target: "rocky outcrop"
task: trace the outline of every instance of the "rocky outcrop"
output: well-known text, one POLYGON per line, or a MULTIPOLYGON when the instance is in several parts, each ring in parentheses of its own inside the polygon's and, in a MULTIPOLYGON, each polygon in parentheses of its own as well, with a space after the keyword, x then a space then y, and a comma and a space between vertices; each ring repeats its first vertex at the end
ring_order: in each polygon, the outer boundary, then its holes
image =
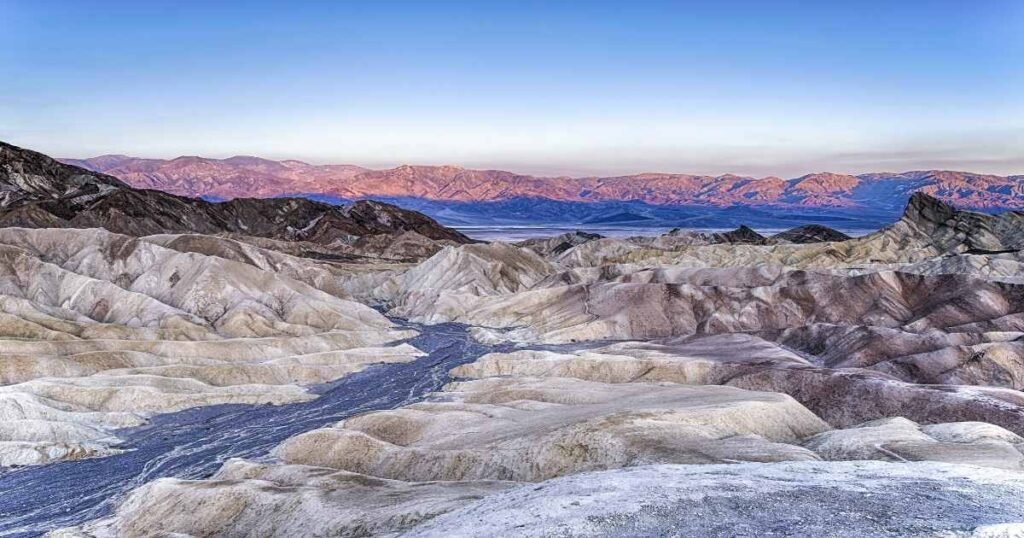
POLYGON ((776 242, 782 242, 802 244, 811 243, 845 241, 851 238, 846 234, 825 226, 812 224, 796 227, 771 236, 771 239, 776 242))
POLYGON ((549 238, 542 238, 526 240, 515 244, 517 246, 532 250, 542 256, 547 257, 551 257, 559 255, 568 250, 578 245, 604 238, 601 235, 579 231, 576 231, 549 238))
POLYGON ((952 206, 922 192, 918 192, 911 197, 901 221, 915 227, 930 238, 936 246, 947 251, 964 252, 978 254, 990 254, 1019 251, 1024 245, 1024 214, 1016 212, 1007 212, 996 215, 957 210, 952 206))
MULTIPOLYGON (((733 230, 725 232, 699 232, 676 228, 668 232, 651 243, 660 246, 683 246, 720 244, 746 244, 761 245, 766 244, 767 238, 763 236, 748 226, 743 225, 733 230)), ((637 238, 634 242, 639 242, 643 239, 637 238)))
MULTIPOLYGON (((109 175, 94 173, 77 167, 64 164, 37 153, 0 142, 0 209, 7 209, 34 203, 49 203, 55 200, 64 200, 69 205, 83 204, 118 190, 127 188, 126 184, 109 175)), ((50 206, 43 205, 40 209, 52 213, 50 206)))

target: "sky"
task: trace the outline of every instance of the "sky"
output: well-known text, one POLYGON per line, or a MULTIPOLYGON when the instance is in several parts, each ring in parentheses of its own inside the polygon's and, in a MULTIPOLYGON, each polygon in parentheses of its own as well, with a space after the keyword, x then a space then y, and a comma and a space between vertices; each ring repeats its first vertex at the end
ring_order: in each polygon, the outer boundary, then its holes
POLYGON ((220 158, 238 154, 382 168, 402 164, 448 164, 550 175, 604 175, 650 171, 792 177, 824 170, 850 173, 938 168, 1002 174, 1024 174, 1024 1, 925 1, 511 2, 354 1, 316 2, 89 1, 0 0, 0 139, 64 158, 114 153, 157 158, 196 155, 220 158))

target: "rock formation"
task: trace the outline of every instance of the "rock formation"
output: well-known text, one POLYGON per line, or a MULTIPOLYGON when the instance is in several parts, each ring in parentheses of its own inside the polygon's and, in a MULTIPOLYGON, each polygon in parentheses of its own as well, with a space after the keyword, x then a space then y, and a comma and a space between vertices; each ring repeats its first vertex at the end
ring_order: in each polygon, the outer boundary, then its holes
POLYGON ((771 236, 771 239, 778 242, 801 243, 831 242, 838 241, 844 241, 850 239, 848 235, 828 227, 820 225, 803 225, 771 236))
MULTIPOLYGON (((426 377, 445 387, 422 398, 362 407, 355 416, 337 415, 281 442, 266 459, 229 459, 210 479, 159 478, 126 495, 111 515, 53 534, 57 536, 531 535, 790 534, 1010 534, 1024 519, 1024 288, 1020 213, 990 215, 959 210, 923 193, 914 194, 900 220, 870 235, 850 239, 825 228, 802 227, 767 238, 746 227, 723 233, 674 232, 653 238, 604 238, 582 232, 518 244, 473 244, 419 216, 370 202, 338 208, 288 200, 213 204, 128 188, 116 181, 7 148, 3 217, 29 226, 0 228, 0 464, 10 466, 99 457, 122 450, 123 427, 142 425, 158 413, 215 404, 282 404, 318 398, 313 386, 379 363, 406 363, 423 356, 413 331, 395 327, 395 316, 429 325, 456 322, 470 326, 453 347, 476 346, 446 378, 442 370, 426 377)), ((856 190, 858 177, 821 175, 776 185, 827 202, 835 190, 856 190)), ((271 164, 241 160, 236 164, 273 173, 271 164)), ((399 174, 411 182, 423 172, 412 168, 399 174)), ((413 393, 410 387, 389 385, 388 392, 413 393)))

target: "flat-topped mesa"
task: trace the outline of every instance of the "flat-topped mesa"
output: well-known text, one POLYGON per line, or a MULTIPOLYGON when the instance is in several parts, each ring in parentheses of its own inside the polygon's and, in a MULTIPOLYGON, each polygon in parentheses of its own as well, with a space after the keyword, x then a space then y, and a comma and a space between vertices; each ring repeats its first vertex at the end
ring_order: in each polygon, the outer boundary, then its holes
POLYGON ((326 245, 349 243, 361 237, 385 234, 392 235, 413 232, 431 240, 463 244, 474 242, 461 233, 443 226, 425 215, 387 204, 367 200, 340 207, 300 198, 237 198, 220 204, 154 190, 134 189, 114 177, 59 162, 45 155, 0 142, 0 225, 36 228, 103 228, 116 233, 138 236, 168 233, 234 234, 292 241, 305 241, 326 245))
POLYGON ((933 244, 941 250, 967 253, 987 254, 1024 249, 1024 214, 1017 212, 1009 212, 993 215, 961 210, 919 190, 912 195, 899 222, 908 224, 930 238, 933 244))

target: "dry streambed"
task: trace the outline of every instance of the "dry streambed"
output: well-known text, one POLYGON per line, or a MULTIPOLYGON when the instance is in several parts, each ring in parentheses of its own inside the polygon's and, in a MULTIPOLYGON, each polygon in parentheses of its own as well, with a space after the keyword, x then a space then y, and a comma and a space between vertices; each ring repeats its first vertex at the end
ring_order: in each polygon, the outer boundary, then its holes
MULTIPOLYGON (((994 532, 992 525, 1024 520, 1024 509, 1010 497, 1024 490, 1022 470, 1024 438, 988 423, 961 422, 920 425, 904 418, 888 418, 837 430, 788 395, 715 385, 690 385, 641 379, 600 381, 560 376, 533 377, 507 374, 453 382, 424 400, 391 410, 369 412, 287 439, 274 450, 275 462, 229 461, 209 480, 160 479, 132 493, 114 516, 59 535, 73 536, 141 536, 155 531, 199 536, 296 535, 382 535, 409 531, 413 536, 488 535, 504 534, 585 536, 648 533, 758 534, 766 526, 782 533, 805 533, 829 527, 823 498, 848 527, 870 535, 884 532, 994 532), (964 500, 989 503, 982 514, 959 507, 964 500), (721 514, 718 522, 701 514, 721 514)), ((583 351, 560 350, 500 351, 454 369, 461 376, 503 365, 523 364, 533 372, 543 358, 603 355, 603 348, 583 351)), ((657 350, 661 362, 702 360, 657 350)), ((608 346, 621 352, 630 345, 608 346)))
MULTIPOLYGON (((222 463, 238 457, 261 458, 286 438, 334 423, 345 417, 376 409, 387 409, 411 403, 446 383, 448 369, 493 349, 473 342, 459 325, 444 325, 414 328, 419 334, 407 344, 421 351, 409 362, 377 365, 328 384, 317 386, 299 402, 279 405, 212 405, 153 417, 145 426, 115 432, 122 440, 116 455, 0 471, 0 530, 0 536, 34 536, 51 529, 76 524, 108 514, 126 492, 162 477, 199 478, 230 472, 231 464, 218 472, 222 463)), ((306 480, 330 483, 323 469, 312 469, 294 474, 288 470, 272 475, 295 484, 306 480)), ((363 478, 353 480, 371 490, 374 483, 363 478)), ((158 527, 147 530, 138 527, 136 535, 152 535, 158 527)), ((413 496, 424 489, 410 486, 407 495, 413 496)), ((209 491, 218 496, 223 489, 214 488, 209 491)))

